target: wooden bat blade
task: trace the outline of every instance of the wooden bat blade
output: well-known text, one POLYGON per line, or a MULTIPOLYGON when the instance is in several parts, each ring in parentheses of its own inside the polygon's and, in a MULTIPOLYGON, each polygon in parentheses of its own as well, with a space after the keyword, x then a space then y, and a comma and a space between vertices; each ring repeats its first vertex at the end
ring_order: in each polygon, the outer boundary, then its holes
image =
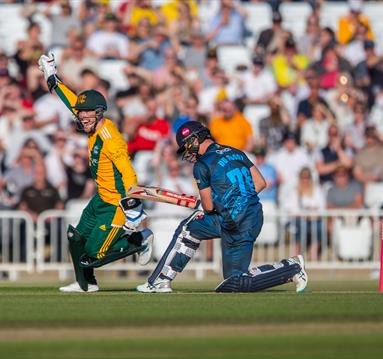
POLYGON ((194 196, 190 195, 176 193, 172 191, 152 186, 142 186, 138 185, 130 187, 126 194, 128 198, 129 197, 159 202, 167 203, 189 208, 196 209, 199 205, 200 201, 194 196))

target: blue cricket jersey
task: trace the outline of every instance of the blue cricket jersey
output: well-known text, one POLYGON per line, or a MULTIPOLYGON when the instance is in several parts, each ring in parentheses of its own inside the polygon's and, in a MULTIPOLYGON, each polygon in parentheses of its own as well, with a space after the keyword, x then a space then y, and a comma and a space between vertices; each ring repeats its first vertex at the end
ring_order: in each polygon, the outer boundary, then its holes
POLYGON ((254 217, 256 206, 259 202, 259 198, 254 186, 250 171, 253 164, 243 152, 234 148, 213 143, 209 146, 207 150, 197 161, 194 166, 193 174, 200 190, 211 187, 213 204, 216 211, 222 218, 222 227, 228 230, 238 230, 242 231, 252 227, 256 219, 254 217))

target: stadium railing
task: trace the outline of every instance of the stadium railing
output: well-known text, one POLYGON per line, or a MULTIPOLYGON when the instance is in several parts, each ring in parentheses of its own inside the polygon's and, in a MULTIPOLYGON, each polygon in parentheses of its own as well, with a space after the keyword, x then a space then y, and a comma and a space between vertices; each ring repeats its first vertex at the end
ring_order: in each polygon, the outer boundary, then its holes
POLYGON ((34 270, 34 254, 35 256, 34 243, 35 234, 33 221, 30 215, 24 212, 18 211, 6 211, 2 210, 0 213, 0 272, 5 272, 9 273, 9 278, 12 280, 18 279, 18 272, 25 271, 31 274, 34 270))
MULTIPOLYGON (((39 217, 37 222, 36 245, 36 269, 39 273, 47 271, 58 271, 61 278, 65 278, 68 271, 72 270, 72 266, 69 255, 66 234, 68 224, 76 224, 79 218, 74 216, 70 211, 50 210, 42 213, 39 217)), ((201 249, 192 262, 187 268, 195 272, 197 279, 202 279, 207 271, 210 270, 219 273, 221 269, 220 254, 220 247, 217 245, 213 245, 213 252, 209 252, 207 243, 203 243, 201 249)), ((132 271, 153 270, 157 264, 152 262, 144 267, 135 262, 135 257, 129 257, 124 259, 100 268, 97 270, 125 270, 132 271)), ((170 241, 172 234, 176 228, 176 225, 170 226, 169 220, 164 231, 155 231, 155 234, 154 247, 158 241, 170 241)), ((158 214, 151 215, 149 211, 149 218, 153 221, 160 219, 166 219, 166 215, 158 216, 158 214)))
MULTIPOLYGON (((295 255, 299 252, 305 256, 307 269, 379 269, 379 256, 382 210, 376 209, 312 211, 302 211, 291 213, 282 212, 276 208, 265 207, 265 215, 263 229, 255 245, 253 260, 254 265, 268 262, 272 262, 295 255)), ((18 211, 0 211, 0 272, 8 272, 14 280, 20 271, 35 272, 39 273, 56 271, 61 279, 66 278, 72 270, 66 235, 67 225, 78 223, 78 215, 72 211, 58 210, 50 210, 42 213, 38 218, 36 228, 29 214, 18 211)), ((196 272, 196 279, 203 279, 207 271, 221 272, 221 252, 219 240, 214 240, 211 244, 204 242, 198 254, 186 269, 196 272)), ((156 253, 161 252, 170 240, 180 218, 175 215, 149 214, 155 234, 155 246, 160 245, 156 253)), ((156 264, 152 263, 144 267, 139 266, 132 256, 98 269, 109 271, 126 270, 130 271, 153 270, 156 264)))

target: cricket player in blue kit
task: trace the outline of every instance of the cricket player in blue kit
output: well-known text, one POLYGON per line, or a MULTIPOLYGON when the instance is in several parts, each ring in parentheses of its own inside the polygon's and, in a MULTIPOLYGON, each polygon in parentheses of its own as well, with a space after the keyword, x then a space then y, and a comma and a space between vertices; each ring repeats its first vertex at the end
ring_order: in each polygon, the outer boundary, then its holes
POLYGON ((266 187, 266 182, 258 170, 243 152, 231 147, 220 145, 214 142, 208 129, 198 122, 194 121, 188 121, 177 130, 176 138, 179 148, 178 153, 182 155, 183 159, 194 163, 193 173, 198 186, 203 210, 195 212, 179 224, 169 245, 147 283, 137 286, 137 291, 149 293, 171 292, 171 281, 182 271, 198 249, 202 240, 221 238, 223 272, 224 281, 216 288, 216 292, 252 292, 265 289, 289 282, 294 281, 297 292, 302 292, 307 284, 307 274, 304 269, 304 261, 301 255, 289 258, 273 264, 265 264, 249 270, 250 263, 252 258, 254 243, 260 232, 263 224, 263 216, 262 207, 257 194, 266 187))

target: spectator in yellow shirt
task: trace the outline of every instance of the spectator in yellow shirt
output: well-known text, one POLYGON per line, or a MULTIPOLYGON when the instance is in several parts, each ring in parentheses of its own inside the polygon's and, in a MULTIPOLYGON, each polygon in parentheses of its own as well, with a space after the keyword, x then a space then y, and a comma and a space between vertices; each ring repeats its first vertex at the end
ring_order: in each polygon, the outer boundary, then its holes
POLYGON ((217 143, 224 145, 231 146, 240 150, 249 151, 253 148, 253 131, 251 125, 241 112, 239 112, 234 103, 228 99, 224 99, 219 105, 220 115, 212 119, 210 125, 210 130, 213 137, 217 143))
POLYGON ((338 25, 338 31, 337 35, 339 43, 342 45, 347 44, 353 40, 355 34, 357 29, 360 24, 364 25, 367 29, 367 36, 368 40, 374 40, 374 35, 370 25, 369 20, 362 12, 362 1, 356 0, 349 0, 349 6, 350 10, 348 14, 339 18, 338 25))
POLYGON ((278 85, 283 88, 287 87, 298 82, 303 76, 303 71, 308 67, 309 63, 308 58, 304 55, 298 53, 296 49, 296 44, 294 39, 291 34, 286 40, 285 45, 284 52, 275 56, 272 62, 272 69, 278 85))

